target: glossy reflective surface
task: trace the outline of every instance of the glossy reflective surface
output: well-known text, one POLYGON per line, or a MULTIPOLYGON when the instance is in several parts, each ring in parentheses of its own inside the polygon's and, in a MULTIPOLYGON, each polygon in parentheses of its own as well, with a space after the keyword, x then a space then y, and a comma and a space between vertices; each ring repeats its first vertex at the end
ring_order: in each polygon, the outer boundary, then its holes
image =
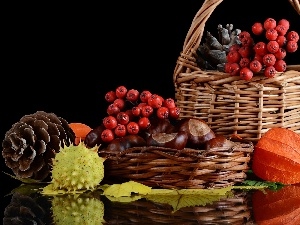
POLYGON ((86 224, 189 224, 232 224, 236 225, 245 224, 283 224, 296 225, 300 223, 300 185, 293 185, 285 186, 278 190, 262 189, 264 190, 238 190, 234 189, 225 195, 194 195, 188 196, 184 195, 178 196, 163 196, 151 198, 147 198, 136 195, 130 197, 114 198, 103 195, 103 191, 99 190, 92 192, 88 192, 78 195, 63 195, 49 196, 41 195, 38 189, 42 186, 32 185, 22 185, 13 190, 11 194, 5 197, 8 203, 4 208, 3 224, 86 224))

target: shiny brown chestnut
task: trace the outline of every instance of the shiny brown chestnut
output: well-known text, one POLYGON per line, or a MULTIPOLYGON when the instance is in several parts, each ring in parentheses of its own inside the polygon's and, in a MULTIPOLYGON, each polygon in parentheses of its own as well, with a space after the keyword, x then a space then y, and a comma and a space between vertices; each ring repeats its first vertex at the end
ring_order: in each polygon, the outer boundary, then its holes
POLYGON ((188 141, 187 146, 193 148, 202 148, 205 143, 216 136, 212 129, 210 128, 206 122, 200 119, 196 118, 184 118, 179 121, 178 126, 178 131, 183 131, 187 133, 188 135, 188 141))
POLYGON ((149 121, 151 122, 151 126, 147 129, 147 132, 151 134, 160 133, 169 133, 174 132, 175 127, 174 127, 168 119, 160 119, 156 118, 149 121))
POLYGON ((101 134, 105 127, 103 124, 100 125, 90 131, 86 136, 84 142, 86 145, 86 146, 91 148, 97 145, 99 146, 99 145, 103 144, 103 142, 101 138, 101 134))
POLYGON ((188 140, 188 136, 186 132, 182 131, 181 132, 171 133, 158 133, 152 134, 148 137, 146 141, 148 146, 156 146, 170 148, 176 149, 180 150, 185 148, 186 145, 188 140))
POLYGON ((118 137, 111 141, 105 149, 107 151, 115 152, 117 153, 125 150, 132 147, 146 146, 146 141, 140 136, 136 134, 130 134, 123 137, 118 137))
POLYGON ((206 142, 206 150, 208 150, 220 148, 224 148, 229 149, 235 145, 236 144, 232 141, 226 138, 224 135, 219 134, 215 137, 206 142))

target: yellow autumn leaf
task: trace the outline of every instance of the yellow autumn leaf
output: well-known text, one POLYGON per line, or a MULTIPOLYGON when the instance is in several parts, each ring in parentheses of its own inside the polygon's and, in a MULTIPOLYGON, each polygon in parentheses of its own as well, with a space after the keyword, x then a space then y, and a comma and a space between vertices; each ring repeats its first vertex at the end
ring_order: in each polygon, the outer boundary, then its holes
POLYGON ((223 195, 225 194, 229 191, 233 189, 233 186, 229 186, 229 187, 214 189, 151 189, 151 192, 147 195, 171 195, 186 194, 184 195, 191 194, 200 195, 204 194, 209 195, 223 195))
POLYGON ((232 193, 230 190, 221 194, 220 195, 221 192, 216 191, 216 193, 210 192, 204 193, 206 192, 201 189, 197 195, 197 192, 194 193, 190 192, 190 194, 181 194, 177 193, 176 195, 170 194, 154 194, 146 195, 145 198, 153 202, 167 204, 171 205, 173 209, 173 211, 177 211, 179 209, 184 207, 197 206, 204 206, 208 204, 210 204, 214 202, 232 195, 232 193), (204 192, 201 195, 200 192, 204 192))
POLYGON ((104 190, 103 194, 107 196, 112 196, 116 198, 123 197, 128 197, 132 195, 132 193, 141 194, 141 195, 145 195, 151 192, 151 187, 149 187, 140 183, 132 181, 131 181, 120 184, 114 184, 104 189, 104 190))
POLYGON ((140 195, 129 196, 128 198, 128 196, 120 197, 117 198, 112 196, 107 195, 106 198, 113 202, 119 202, 126 203, 133 202, 142 198, 142 196, 140 195))

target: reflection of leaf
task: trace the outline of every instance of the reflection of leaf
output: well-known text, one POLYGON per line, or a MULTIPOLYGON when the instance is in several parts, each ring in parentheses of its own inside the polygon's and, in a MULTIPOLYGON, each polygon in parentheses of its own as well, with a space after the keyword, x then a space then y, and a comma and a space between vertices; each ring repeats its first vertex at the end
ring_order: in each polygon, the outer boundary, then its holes
POLYGON ((209 195, 224 195, 233 188, 233 186, 229 186, 229 187, 214 189, 177 189, 179 190, 173 189, 152 189, 150 193, 147 195, 170 195, 187 194, 200 195, 204 194, 209 195))
POLYGON ((171 205, 174 211, 176 211, 181 208, 185 207, 194 206, 204 206, 208 204, 210 204, 223 198, 225 198, 232 194, 231 190, 226 192, 226 193, 222 194, 218 194, 218 192, 216 192, 216 194, 209 193, 197 194, 196 192, 193 194, 182 194, 170 195, 158 194, 150 195, 146 195, 145 198, 153 202, 159 203, 163 203, 171 205))
POLYGON ((113 202, 122 202, 124 203, 133 202, 142 198, 142 196, 140 195, 135 195, 128 197, 129 196, 124 197, 120 197, 116 198, 112 196, 108 196, 107 194, 106 198, 113 202))
POLYGON ((23 183, 31 184, 34 183, 44 183, 46 182, 42 182, 38 180, 27 178, 19 178, 8 173, 4 172, 3 173, 13 178, 14 179, 21 181, 23 183))
POLYGON ((86 190, 78 190, 70 192, 66 191, 68 190, 62 190, 64 189, 58 190, 54 189, 53 184, 50 184, 46 186, 42 189, 41 194, 48 195, 55 195, 72 194, 78 194, 83 193, 88 191, 86 190))
POLYGON ((42 187, 44 186, 37 184, 21 184, 20 186, 16 188, 11 191, 11 194, 17 193, 25 195, 30 195, 31 193, 35 193, 42 187))
POLYGON ((137 182, 131 181, 120 184, 114 184, 110 186, 105 189, 103 194, 106 195, 112 196, 116 198, 121 197, 127 197, 131 196, 132 193, 135 193, 143 195, 147 194, 151 192, 151 187, 141 184, 137 182))

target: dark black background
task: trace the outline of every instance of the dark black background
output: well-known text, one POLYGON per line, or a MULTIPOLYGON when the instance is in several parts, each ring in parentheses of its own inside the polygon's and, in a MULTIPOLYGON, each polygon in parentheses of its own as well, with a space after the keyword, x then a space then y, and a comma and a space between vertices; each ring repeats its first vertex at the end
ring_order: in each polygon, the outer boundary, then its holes
MULTIPOLYGON (((104 101, 104 96, 106 92, 122 85, 140 90, 148 89, 165 97, 173 97, 174 93, 173 78, 173 72, 187 32, 194 16, 204 1, 187 0, 164 2, 156 0, 151 1, 108 1, 104 3, 93 2, 51 3, 16 3, 6 7, 6 15, 3 20, 2 41, 2 81, 1 94, 0 139, 3 139, 6 131, 25 114, 30 114, 40 110, 54 113, 70 122, 82 122, 92 127, 98 126, 105 115, 107 105, 104 101)), ((270 0, 261 1, 257 0, 245 1, 227 1, 220 3, 206 23, 206 29, 214 33, 218 24, 232 23, 234 27, 243 30, 250 30, 252 23, 271 17, 278 20, 282 18, 288 19, 291 23, 291 29, 296 30, 300 33, 299 16, 287 0, 274 1, 270 0)), ((20 183, 1 173, 1 193, 6 194, 20 183)), ((287 57, 288 64, 300 64, 299 53, 294 53, 287 57)), ((11 172, 4 164, 1 157, 1 171, 11 172)), ((9 203, 9 198, 5 197, 1 204, 4 208, 9 203)))

